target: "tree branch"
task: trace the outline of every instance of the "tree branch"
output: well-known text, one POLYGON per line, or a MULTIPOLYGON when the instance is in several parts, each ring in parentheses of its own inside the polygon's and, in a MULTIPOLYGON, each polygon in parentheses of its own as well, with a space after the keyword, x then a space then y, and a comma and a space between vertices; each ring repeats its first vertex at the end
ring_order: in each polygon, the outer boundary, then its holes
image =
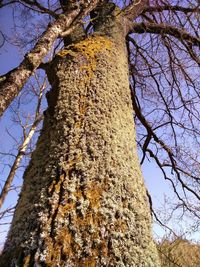
POLYGON ((15 176, 16 170, 17 170, 22 159, 24 155, 28 145, 32 137, 36 130, 38 125, 41 121, 43 118, 42 114, 41 116, 38 116, 32 126, 27 136, 24 140, 18 152, 9 173, 5 183, 1 191, 0 196, 0 209, 1 209, 5 199, 7 195, 12 183, 15 176))
POLYGON ((145 9, 146 9, 149 4, 149 0, 137 0, 137 2, 134 1, 124 9, 122 11, 123 16, 127 19, 132 20, 139 16, 143 11, 145 9))
POLYGON ((195 46, 200 46, 200 38, 193 36, 183 29, 179 29, 173 26, 170 26, 166 24, 162 23, 163 24, 149 23, 132 23, 132 31, 131 29, 130 33, 143 33, 148 32, 146 33, 163 34, 167 34, 172 36, 180 40, 181 41, 186 41, 191 44, 195 46))
POLYGON ((163 5, 165 6, 160 6, 148 7, 144 9, 142 13, 149 12, 154 12, 171 11, 179 11, 185 13, 187 13, 200 12, 200 9, 197 7, 193 8, 189 8, 176 5, 177 6, 163 5))
MULTIPOLYGON (((174 155, 172 151, 156 134, 149 123, 143 115, 140 110, 136 101, 132 87, 131 90, 131 95, 133 107, 137 117, 145 128, 146 128, 148 135, 149 138, 153 138, 155 142, 161 146, 167 154, 171 163, 172 168, 176 174, 177 178, 181 185, 183 189, 185 189, 194 194, 198 200, 200 200, 200 196, 186 184, 185 184, 181 178, 180 174, 177 168, 175 167, 177 166, 176 161, 174 158, 174 155)), ((157 163, 160 167, 163 172, 164 175, 164 172, 161 164, 157 161, 157 163)), ((150 149, 147 149, 148 145, 147 143, 146 151, 150 151, 150 149)), ((153 156, 155 160, 156 158, 153 154, 150 156, 153 156)), ((167 178, 169 180, 173 183, 171 179, 167 178)), ((176 186, 173 186, 175 191, 176 193, 175 187, 176 186)), ((177 196, 179 195, 178 193, 177 196)))
POLYGON ((58 14, 51 10, 47 8, 46 8, 40 4, 40 3, 36 1, 24 0, 20 0, 19 3, 32 10, 40 13, 45 13, 50 15, 55 18, 58 18, 59 16, 58 14), (34 9, 33 7, 37 8, 38 9, 34 9))

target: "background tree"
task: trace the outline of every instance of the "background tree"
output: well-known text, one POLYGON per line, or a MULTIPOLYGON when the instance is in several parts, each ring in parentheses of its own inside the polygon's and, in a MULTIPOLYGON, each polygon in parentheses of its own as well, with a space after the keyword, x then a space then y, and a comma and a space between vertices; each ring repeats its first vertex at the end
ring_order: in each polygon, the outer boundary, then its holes
MULTIPOLYGON (((61 118, 65 117, 65 123, 74 126, 68 120, 62 107, 63 102, 55 102, 57 94, 55 81, 61 82, 63 78, 57 74, 59 70, 59 62, 66 62, 62 58, 67 56, 69 65, 66 67, 62 65, 62 71, 78 77, 79 90, 86 88, 92 88, 92 81, 97 76, 97 72, 104 72, 100 69, 98 54, 107 62, 111 48, 109 42, 102 41, 87 36, 92 31, 110 38, 119 47, 113 55, 120 52, 124 56, 124 40, 119 32, 123 27, 123 34, 127 35, 129 63, 130 83, 132 94, 132 102, 135 113, 138 132, 138 144, 143 153, 141 163, 149 156, 153 158, 162 171, 165 179, 169 180, 178 199, 174 210, 181 207, 184 212, 189 212, 199 218, 197 206, 199 183, 198 171, 199 163, 198 153, 194 152, 194 146, 199 145, 198 116, 198 103, 199 97, 197 80, 199 60, 197 54, 199 43, 198 28, 199 20, 198 15, 199 9, 197 1, 151 1, 140 1, 127 4, 123 11, 117 10, 111 4, 109 9, 97 8, 91 14, 92 19, 86 28, 86 38, 82 33, 81 19, 96 7, 97 2, 73 4, 67 3, 70 8, 64 8, 64 3, 60 3, 66 15, 59 15, 61 11, 58 6, 43 6, 35 1, 21 1, 25 6, 43 13, 47 13, 53 17, 53 22, 39 40, 31 52, 27 54, 20 66, 7 74, 1 77, 2 112, 35 69, 39 66, 47 70, 53 89, 48 99, 49 107, 47 114, 53 118, 60 112, 61 118), (49 73, 48 64, 41 64, 41 59, 49 50, 57 37, 64 37, 64 44, 74 42, 72 46, 60 53, 51 63, 54 73, 49 73), (71 73, 70 66, 71 60, 76 63, 76 56, 81 61, 82 67, 71 73), (110 16, 119 28, 118 32, 110 21, 110 16), (86 45, 92 47, 92 51, 82 49, 86 45), (85 44, 81 39, 88 40, 85 44), (109 30, 113 27, 114 31, 109 30), (100 52, 97 47, 101 48, 100 52)), ((98 247, 97 259, 92 258, 96 252, 96 244, 93 249, 85 252, 86 246, 81 244, 82 254, 78 255, 79 264, 103 263, 104 257, 112 264, 133 264, 133 257, 137 264, 149 266, 151 259, 147 256, 151 249, 141 249, 143 240, 139 239, 134 251, 129 256, 115 251, 115 245, 104 237, 106 242, 98 247), (139 250, 138 257, 132 254, 139 250), (105 256, 106 248, 110 254, 105 256)), ((60 252, 66 245, 59 245, 57 226, 58 214, 65 216, 68 211, 63 212, 59 206, 52 221, 54 240, 53 246, 59 252, 47 257, 52 257, 51 264, 56 261, 65 262, 70 258, 69 254, 72 254, 72 261, 76 261, 72 252, 78 249, 74 243, 76 231, 72 229, 69 235, 65 233, 65 239, 68 245, 75 250, 71 251, 60 252)), ((62 165, 58 170, 57 187, 53 185, 50 199, 57 201, 58 194, 57 190, 61 192, 59 203, 63 201, 63 180, 71 176, 77 167, 78 154, 71 157, 73 169, 70 175, 62 165)), ((71 106, 65 107, 78 117, 74 129, 83 125, 83 118, 86 114, 85 95, 73 98, 68 91, 71 106), (80 114, 76 115, 77 109, 71 110, 76 101, 80 102, 80 114)), ((45 235, 42 240, 45 244, 41 250, 30 254, 27 250, 15 251, 16 256, 11 253, 13 260, 17 255, 19 261, 32 263, 36 258, 40 261, 47 261, 44 255, 45 246, 50 249, 50 243, 45 235)), ((132 227, 129 231, 129 235, 134 228, 139 230, 146 220, 148 229, 150 222, 149 216, 139 219, 137 211, 145 197, 143 186, 138 189, 134 188, 133 192, 140 191, 135 196, 138 200, 134 207, 139 225, 132 227)), ((76 212, 83 209, 82 197, 90 201, 90 209, 92 204, 87 194, 76 195, 77 207, 76 212)), ((113 233, 123 234, 122 228, 116 230, 115 222, 113 228, 107 230, 114 241, 119 244, 120 242, 113 233)), ((118 126, 115 134, 122 143, 127 143, 118 136, 120 135, 126 136, 125 132, 118 132, 125 121, 118 126)), ((11 230, 10 239, 14 244, 9 245, 9 238, 7 244, 7 250, 16 245, 16 238, 11 230)), ((123 110, 119 103, 124 97, 121 95, 115 104, 119 110, 123 110)), ((85 222, 86 216, 79 214, 79 219, 83 216, 82 229, 89 225, 85 222)), ((47 115, 44 131, 48 132, 50 121, 47 115)), ((100 196, 99 189, 92 186, 93 190, 98 192, 97 196, 92 198, 99 200, 100 196)), ((62 126, 54 123, 51 127, 55 130, 62 126)), ((75 140, 79 135, 75 134, 72 144, 80 145, 75 140)), ((21 229, 15 220, 12 228, 21 229)), ((59 86, 61 93, 58 98, 62 99, 64 93, 59 86)), ((53 212, 57 204, 50 203, 53 212)), ((145 240, 149 240, 149 234, 145 231, 145 240)), ((103 67, 110 66, 110 70, 115 73, 111 66, 107 63, 103 67)), ((119 158, 119 154, 113 152, 113 157, 119 158)), ((44 189, 46 185, 41 183, 39 189, 44 189)), ((123 103, 127 102, 128 96, 128 91, 123 103)), ((121 219, 121 215, 115 219, 117 223, 121 219)), ((19 215, 19 208, 17 209, 15 218, 19 215)), ((126 157, 121 160, 120 167, 123 160, 127 161, 126 157)), ((122 226, 125 220, 122 215, 122 226)), ((104 80, 99 74, 102 84, 104 80)), ((39 152, 35 152, 39 160, 39 152)), ((105 84, 109 88, 107 81, 107 76, 105 84)), ((107 104, 107 98, 102 102, 107 104)), ((97 110, 101 110, 97 103, 97 110)), ((30 175, 30 168, 26 175, 30 175)), ((119 67, 124 65, 118 62, 119 67)), ((129 145, 134 146, 131 140, 129 145)), ((20 201, 23 205, 23 196, 20 201)), ((155 267, 159 264, 154 261, 155 267)), ((68 146, 73 152, 73 147, 68 146)), ((68 140, 71 132, 68 132, 68 140)), ((75 210, 72 200, 72 208, 75 210)), ((76 221, 75 225, 81 225, 76 221)), ((28 232, 25 226, 24 232, 28 232)), ((77 86, 75 82, 72 87, 77 86)), ((68 170, 72 168, 67 165, 68 170)), ((72 82, 69 78, 67 82, 72 82)), ((63 86, 67 92, 67 87, 63 86)), ((109 131, 113 131, 112 126, 109 131)), ((129 172, 132 173, 130 166, 129 172)))
MULTIPOLYGON (((19 124, 22 129, 23 135, 23 139, 21 143, 22 144, 17 143, 18 148, 18 152, 17 155, 11 155, 14 156, 14 160, 10 169, 10 171, 6 179, 3 187, 0 193, 0 208, 1 210, 4 201, 9 191, 15 175, 16 171, 17 170, 31 140, 36 130, 38 125, 41 121, 43 116, 42 117, 41 110, 41 105, 43 93, 46 86, 45 82, 40 86, 39 82, 38 81, 37 87, 39 87, 39 92, 37 92, 34 88, 34 86, 32 89, 38 98, 37 101, 36 109, 34 113, 34 117, 33 122, 30 123, 31 119, 29 113, 29 116, 24 116, 26 117, 22 119, 20 115, 19 109, 19 105, 20 101, 18 101, 18 103, 17 108, 13 109, 13 112, 15 115, 12 121, 18 124, 19 124)), ((5 156, 9 156, 12 154, 0 153, 5 156)))
POLYGON ((184 267, 191 266, 198 267, 199 265, 200 251, 200 247, 199 245, 190 243, 189 241, 184 239, 180 237, 178 238, 176 237, 170 240, 169 238, 167 239, 162 240, 158 246, 158 249, 160 254, 162 265, 164 267, 184 267))
POLYGON ((2 248, 5 238, 4 238, 13 215, 14 206, 16 205, 16 196, 20 193, 22 183, 21 176, 23 173, 31 156, 31 154, 35 146, 35 140, 43 118, 42 109, 41 105, 44 99, 44 94, 46 87, 46 79, 44 79, 35 74, 17 98, 13 102, 9 109, 9 113, 11 113, 11 121, 7 119, 8 123, 2 122, 1 133, 2 137, 0 154, 1 166, 0 197, 0 223, 1 227, 0 236, 0 249, 2 248))

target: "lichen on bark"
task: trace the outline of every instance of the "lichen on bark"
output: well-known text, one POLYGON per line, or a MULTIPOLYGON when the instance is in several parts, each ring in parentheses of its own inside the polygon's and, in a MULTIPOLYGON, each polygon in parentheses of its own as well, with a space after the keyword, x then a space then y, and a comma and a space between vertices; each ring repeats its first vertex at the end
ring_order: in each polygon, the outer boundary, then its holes
POLYGON ((52 62, 48 70, 48 76, 52 88, 48 96, 48 108, 45 114, 44 125, 28 168, 25 173, 22 191, 15 213, 11 229, 3 253, 1 267, 13 266, 17 261, 19 266, 62 266, 80 267, 93 266, 98 267, 107 266, 120 267, 124 266, 159 267, 160 265, 151 233, 151 216, 137 153, 133 115, 129 87, 127 58, 124 32, 122 24, 110 19, 103 24, 102 32, 99 25, 97 34, 81 42, 67 49, 67 53, 63 56, 57 56, 52 62), (82 67, 86 65, 91 66, 91 61, 93 62, 89 72, 82 67), (104 31, 106 22, 108 23, 106 33, 104 31))
MULTIPOLYGON (((81 54, 84 57, 86 62, 81 64, 79 71, 84 71, 86 72, 85 79, 84 79, 86 83, 89 82, 92 77, 93 76, 97 66, 97 58, 99 53, 105 51, 105 52, 111 50, 112 46, 112 42, 105 36, 95 35, 91 36, 86 39, 74 44, 70 45, 69 45, 58 53, 57 56, 64 57, 68 55, 69 55, 74 58, 79 58, 77 54, 81 54)), ((108 58, 109 57, 109 53, 107 53, 108 58)))

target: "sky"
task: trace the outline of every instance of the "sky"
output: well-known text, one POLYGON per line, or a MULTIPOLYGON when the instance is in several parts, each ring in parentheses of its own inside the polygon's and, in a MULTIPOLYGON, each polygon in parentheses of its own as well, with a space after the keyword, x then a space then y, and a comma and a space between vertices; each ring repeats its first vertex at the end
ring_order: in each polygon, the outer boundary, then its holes
MULTIPOLYGON (((170 185, 164 180, 160 171, 155 165, 155 164, 146 160, 142 167, 144 179, 148 189, 152 197, 155 209, 159 209, 162 210, 167 209, 166 202, 166 196, 172 197, 170 185)), ((7 133, 7 128, 18 140, 21 134, 21 130, 14 125, 11 119, 11 111, 12 110, 8 109, 0 121, 0 152, 4 152, 9 151, 13 148, 14 144, 14 140, 7 133)), ((18 47, 14 46, 8 42, 5 42, 4 46, 0 48, 0 74, 3 74, 10 70, 18 65, 23 58, 23 56, 18 47)), ((6 8, 2 10, 0 8, 0 31, 7 35, 10 35, 14 28, 13 21, 13 14, 11 9, 6 8)), ((0 157, 0 182, 5 179, 7 175, 9 170, 9 166, 5 167, 4 163, 0 157)), ((190 221, 186 222, 178 221, 176 220, 171 226, 175 227, 181 234, 181 228, 184 232, 188 226, 187 224, 190 224, 190 221)), ((153 230, 155 238, 161 239, 166 233, 158 224, 154 224, 153 230)), ((4 208, 11 207, 16 200, 18 196, 18 191, 12 193, 5 203, 4 208)), ((0 225, 0 248, 5 239, 5 238, 9 225, 5 224, 6 225, 0 225)), ((23 169, 20 169, 17 174, 14 181, 15 185, 19 186, 22 182, 23 169)), ((196 233, 190 236, 193 240, 198 241, 200 240, 200 234, 196 233)), ((9 217, 5 220, 6 224, 10 219, 9 217)), ((13 151, 16 153, 16 149, 13 151)))

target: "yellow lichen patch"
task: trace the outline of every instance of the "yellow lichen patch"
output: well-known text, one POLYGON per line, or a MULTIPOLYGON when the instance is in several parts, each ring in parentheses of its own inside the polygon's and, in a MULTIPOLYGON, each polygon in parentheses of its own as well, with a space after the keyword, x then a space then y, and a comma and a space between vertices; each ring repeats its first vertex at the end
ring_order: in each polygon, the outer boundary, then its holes
POLYGON ((62 180, 62 176, 64 175, 60 176, 59 181, 56 185, 55 183, 55 192, 58 193, 60 192, 60 190, 63 178, 62 180))
POLYGON ((118 219, 115 224, 115 231, 125 232, 127 228, 127 226, 123 220, 119 219, 118 219))
POLYGON ((78 216, 75 218, 75 224, 79 226, 79 228, 86 228, 86 227, 94 224, 93 217, 93 216, 92 212, 87 212, 84 217, 85 218, 82 218, 78 216))
POLYGON ((24 260, 24 264, 23 267, 28 267, 29 265, 31 256, 29 255, 27 255, 24 260))
POLYGON ((60 216, 64 216, 63 217, 70 211, 74 209, 75 203, 71 202, 72 203, 67 203, 66 205, 62 206, 60 206, 59 212, 60 216))
POLYGON ((54 191, 57 193, 61 192, 60 191, 60 188, 62 183, 65 178, 64 174, 60 176, 59 179, 58 183, 56 183, 56 180, 53 180, 51 184, 48 188, 48 192, 51 193, 54 191))
POLYGON ((79 154, 77 155, 76 155, 75 159, 74 159, 68 162, 70 163, 67 164, 69 168, 69 170, 73 168, 76 164, 77 163, 81 161, 82 160, 82 156, 83 155, 79 154))
POLYGON ((96 256, 90 256, 90 257, 83 259, 79 262, 77 266, 80 267, 84 267, 82 266, 87 267, 96 267, 96 256))
POLYGON ((51 267, 54 266, 58 266, 53 264, 60 258, 61 254, 61 253, 66 256, 68 257, 73 256, 72 242, 73 240, 72 234, 70 233, 66 227, 63 227, 55 237, 55 238, 53 241, 51 238, 47 238, 46 241, 46 246, 48 246, 48 252, 47 256, 46 261, 47 266, 51 267))
POLYGON ((81 128, 83 124, 84 120, 84 116, 86 111, 86 97, 85 95, 81 95, 80 97, 79 106, 79 116, 80 116, 79 120, 75 122, 75 128, 81 128))
POLYGON ((104 240, 102 240, 101 247, 102 253, 104 257, 107 257, 108 255, 108 246, 106 241, 104 240))
MULTIPOLYGON (((72 234, 65 228, 64 228, 60 230, 59 234, 56 238, 56 244, 61 245, 62 251, 62 253, 68 256, 74 255, 73 254, 72 248, 71 244, 73 240, 72 234)), ((60 249, 60 248, 61 247, 57 248, 60 249)))
POLYGON ((76 197, 77 201, 78 200, 82 198, 83 196, 83 194, 81 190, 79 188, 77 191, 72 194, 76 197))
POLYGON ((75 52, 70 49, 63 49, 65 50, 61 50, 60 53, 59 51, 57 55, 61 57, 66 57, 64 56, 70 55, 75 57, 77 55, 76 52, 75 52))
POLYGON ((99 185, 98 187, 95 182, 94 182, 90 184, 90 188, 86 191, 86 195, 90 202, 91 207, 94 208, 98 208, 100 205, 100 199, 102 194, 103 188, 102 189, 99 185))
POLYGON ((106 37, 103 36, 93 35, 84 40, 72 45, 70 45, 65 49, 61 51, 57 54, 58 56, 63 57, 69 55, 73 57, 78 57, 76 56, 80 54, 86 59, 87 63, 82 65, 81 66, 79 70, 86 73, 85 82, 86 82, 92 78, 93 74, 96 69, 97 65, 96 57, 99 53, 104 52, 107 50, 111 50, 111 49, 113 45, 111 41, 111 40, 106 37))
POLYGON ((80 115, 85 115, 86 109, 86 96, 82 95, 81 94, 80 100, 80 104, 78 105, 80 105, 79 109, 80 113, 80 115))
POLYGON ((82 121, 77 121, 75 124, 75 128, 81 128, 82 123, 80 122, 82 121))

